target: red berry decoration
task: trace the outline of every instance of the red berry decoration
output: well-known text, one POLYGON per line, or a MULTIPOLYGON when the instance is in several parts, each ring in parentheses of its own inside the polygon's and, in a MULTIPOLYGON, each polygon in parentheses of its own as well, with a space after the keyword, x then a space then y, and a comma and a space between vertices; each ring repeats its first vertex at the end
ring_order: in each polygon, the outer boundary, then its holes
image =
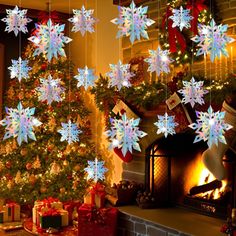
POLYGON ((31 163, 27 163, 26 165, 26 169, 29 170, 32 168, 32 164, 31 163))
POLYGON ((47 68, 47 63, 43 63, 41 66, 41 70, 44 70, 44 72, 47 68))

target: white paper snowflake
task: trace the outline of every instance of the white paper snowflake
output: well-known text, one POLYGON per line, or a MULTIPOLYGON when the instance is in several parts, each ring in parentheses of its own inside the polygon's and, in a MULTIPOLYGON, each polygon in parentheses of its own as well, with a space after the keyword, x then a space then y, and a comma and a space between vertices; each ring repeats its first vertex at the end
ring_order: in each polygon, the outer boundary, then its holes
POLYGON ((192 40, 199 44, 196 46, 200 47, 197 52, 197 56, 204 54, 205 55, 209 53, 210 54, 210 58, 212 62, 214 61, 216 57, 220 58, 221 52, 224 56, 228 57, 227 46, 228 43, 231 43, 235 41, 234 39, 226 35, 227 29, 228 29, 228 25, 224 25, 220 24, 221 25, 216 25, 214 19, 212 19, 209 26, 205 25, 199 24, 199 35, 197 35, 190 40, 192 40))
POLYGON ((32 20, 26 17, 27 12, 26 8, 25 10, 19 10, 17 5, 13 10, 8 9, 6 10, 7 16, 7 17, 2 19, 2 21, 6 23, 7 27, 6 25, 5 31, 9 32, 8 33, 13 31, 15 35, 16 36, 17 36, 19 32, 27 33, 28 31, 26 26, 29 22, 33 21, 32 20))
POLYGON ((178 126, 178 123, 174 121, 175 117, 176 116, 168 116, 167 112, 166 114, 165 112, 164 116, 158 115, 158 121, 153 124, 156 125, 158 129, 157 132, 157 134, 159 134, 163 133, 166 138, 170 133, 171 135, 175 134, 175 127, 178 126))
POLYGON ((0 121, 1 126, 5 126, 6 132, 3 139, 7 139, 11 137, 15 138, 16 137, 17 137, 17 141, 20 146, 22 142, 23 141, 28 142, 28 138, 29 138, 36 141, 36 138, 34 132, 33 133, 34 126, 40 126, 42 123, 33 116, 35 112, 35 108, 28 108, 24 109, 21 103, 19 102, 17 109, 11 108, 5 108, 6 110, 6 118, 0 121))
POLYGON ((173 20, 172 28, 179 27, 180 29, 181 32, 185 26, 185 28, 190 28, 190 22, 193 18, 190 14, 190 10, 188 9, 183 9, 182 5, 180 8, 181 9, 173 9, 172 11, 173 15, 169 17, 169 18, 173 20))
POLYGON ((111 78, 110 79, 108 86, 109 87, 115 87, 115 85, 118 89, 119 90, 123 87, 131 87, 130 79, 135 75, 130 71, 130 64, 122 64, 120 60, 119 60, 118 64, 109 64, 111 71, 107 72, 106 75, 111 78))
POLYGON ((183 81, 184 88, 178 91, 178 92, 182 94, 183 96, 182 102, 186 104, 186 103, 190 103, 193 108, 196 103, 197 103, 201 105, 205 103, 204 102, 203 96, 208 93, 208 91, 203 89, 203 87, 204 81, 195 81, 194 77, 189 81, 191 82, 185 81, 183 81))
POLYGON ((169 58, 169 54, 170 54, 169 50, 160 50, 162 49, 158 46, 157 50, 149 50, 150 57, 149 57, 143 60, 148 63, 149 67, 148 66, 148 71, 152 72, 156 72, 158 76, 163 72, 165 73, 169 73, 170 71, 169 64, 173 62, 173 60, 169 58))
POLYGON ((88 161, 88 168, 87 166, 84 170, 87 172, 88 176, 87 179, 91 179, 95 181, 96 183, 99 180, 104 180, 105 178, 105 176, 104 176, 107 171, 107 170, 104 166, 104 161, 98 161, 96 157, 95 160, 96 161, 88 161))
POLYGON ((130 7, 119 7, 119 18, 114 18, 116 19, 111 20, 111 22, 117 25, 119 30, 117 34, 117 38, 119 38, 123 36, 130 36, 130 40, 133 45, 134 40, 136 39, 140 40, 141 35, 144 38, 148 39, 149 38, 146 30, 148 26, 152 26, 151 25, 156 22, 148 18, 147 17, 148 6, 144 7, 140 6, 141 7, 136 7, 134 1, 132 1, 130 5, 130 7))
POLYGON ((69 123, 61 123, 62 127, 59 131, 58 129, 58 131, 62 136, 60 140, 60 141, 64 141, 66 140, 70 144, 74 142, 79 142, 79 134, 83 133, 82 132, 82 131, 78 129, 78 127, 76 123, 72 123, 70 119, 68 122, 69 123))
POLYGON ((224 135, 225 131, 226 131, 232 128, 232 126, 228 124, 224 121, 225 112, 219 112, 221 111, 214 112, 211 106, 210 105, 207 112, 202 112, 196 111, 197 118, 196 122, 188 126, 193 129, 194 129, 197 135, 195 138, 194 143, 198 142, 202 140, 207 142, 208 146, 211 147, 213 143, 214 144, 218 145, 218 141, 223 143, 226 144, 226 141, 224 135))
POLYGON ((78 74, 75 76, 73 77, 78 81, 77 86, 77 87, 81 87, 82 86, 87 90, 89 86, 93 87, 95 83, 95 81, 97 78, 94 74, 94 70, 92 69, 88 69, 88 68, 86 65, 84 69, 78 68, 78 74))
POLYGON ((15 78, 19 78, 18 79, 20 83, 23 78, 25 79, 29 78, 28 72, 29 74, 29 72, 32 68, 28 66, 28 60, 22 60, 20 56, 18 60, 11 60, 13 65, 7 68, 10 70, 10 75, 11 79, 15 78))
POLYGON ((66 56, 64 49, 63 50, 64 45, 72 41, 72 39, 64 35, 63 30, 64 32, 65 24, 60 25, 58 24, 53 24, 50 18, 45 26, 45 24, 35 24, 36 28, 36 35, 29 38, 27 39, 34 43, 37 48, 35 50, 33 55, 36 56, 41 54, 41 53, 47 56, 48 62, 49 60, 50 62, 53 57, 58 58, 58 55, 62 56, 66 56))
POLYGON ((47 104, 51 105, 52 102, 55 101, 57 102, 62 101, 62 94, 65 90, 61 85, 61 80, 59 79, 53 79, 51 75, 49 75, 48 78, 41 78, 40 81, 41 85, 40 86, 36 88, 36 90, 38 93, 38 97, 39 101, 47 101, 47 104))
POLYGON ((94 10, 86 10, 84 6, 84 4, 81 9, 82 10, 73 9, 73 13, 74 13, 73 17, 69 19, 68 20, 73 23, 72 32, 76 32, 80 31, 82 35, 83 36, 84 36, 86 31, 90 32, 90 33, 94 32, 94 30, 93 26, 97 21, 93 16, 94 10))
POLYGON ((123 155, 125 156, 127 152, 128 151, 132 153, 132 149, 134 149, 138 151, 141 151, 138 141, 143 137, 147 135, 146 133, 140 130, 139 129, 138 124, 139 126, 140 119, 128 119, 126 115, 126 113, 124 113, 121 119, 116 119, 110 118, 111 128, 111 129, 105 132, 105 133, 110 140, 110 149, 115 148, 115 147, 122 148, 121 150, 123 155))

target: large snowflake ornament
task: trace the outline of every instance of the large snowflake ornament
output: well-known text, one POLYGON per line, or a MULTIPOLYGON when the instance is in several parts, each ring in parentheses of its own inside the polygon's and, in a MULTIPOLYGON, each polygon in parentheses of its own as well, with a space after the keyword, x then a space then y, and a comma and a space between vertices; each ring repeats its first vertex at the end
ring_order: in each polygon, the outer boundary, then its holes
POLYGON ((148 18, 147 17, 146 13, 147 15, 148 6, 144 7, 140 6, 141 7, 136 7, 134 1, 132 1, 130 5, 130 7, 119 7, 119 18, 114 18, 116 19, 111 20, 111 22, 117 25, 119 30, 117 34, 118 39, 119 38, 123 36, 130 36, 130 40, 133 45, 134 40, 136 39, 140 40, 141 35, 144 38, 148 39, 149 38, 146 30, 148 26, 149 26, 156 22, 152 20, 148 18))
POLYGON ((175 134, 175 127, 179 125, 178 124, 174 119, 175 119, 175 116, 170 116, 166 113, 165 112, 164 116, 158 115, 158 121, 153 124, 156 125, 158 129, 157 132, 157 134, 159 134, 163 133, 165 137, 167 137, 169 133, 171 135, 175 134))
POLYGON ((62 127, 59 131, 58 129, 58 131, 62 136, 60 140, 61 141, 65 141, 65 140, 70 144, 74 142, 79 142, 79 134, 83 133, 82 132, 82 131, 78 129, 78 127, 76 123, 72 123, 70 119, 68 122, 69 123, 61 123, 62 127))
POLYGON ((184 27, 186 28, 190 28, 190 22, 193 18, 190 14, 190 10, 188 9, 183 9, 182 5, 180 8, 181 9, 173 9, 172 11, 173 15, 169 17, 169 18, 173 20, 172 28, 179 27, 181 31, 182 31, 184 27))
POLYGON ((207 142, 207 143, 210 148, 213 144, 218 145, 218 141, 222 142, 222 143, 226 144, 226 141, 224 135, 226 129, 226 131, 232 128, 232 126, 228 124, 224 121, 225 112, 219 112, 221 111, 214 112, 211 106, 210 105, 207 112, 202 112, 196 111, 197 118, 196 122, 188 126, 193 129, 194 129, 197 135, 195 138, 194 143, 198 142, 202 140, 207 142))
POLYGON ((20 56, 18 60, 11 60, 13 65, 7 68, 10 70, 10 75, 11 79, 15 78, 19 78, 18 79, 20 83, 23 78, 25 79, 29 78, 28 72, 29 74, 29 72, 32 68, 28 66, 28 60, 22 60, 20 56))
POLYGON ((140 119, 128 119, 126 115, 126 113, 124 113, 121 119, 116 119, 110 118, 111 125, 111 129, 105 132, 105 133, 110 140, 111 141, 110 146, 111 149, 116 147, 121 148, 122 154, 125 156, 128 151, 132 153, 132 149, 134 149, 138 151, 141 151, 140 146, 138 142, 141 138, 147 135, 146 133, 140 130, 139 129, 138 124, 139 126, 140 119))
POLYGON ((226 35, 227 29, 228 29, 228 25, 221 25, 223 24, 218 25, 217 26, 213 18, 210 23, 210 25, 205 25, 199 24, 199 35, 197 35, 190 40, 192 40, 199 44, 196 46, 200 47, 197 52, 197 56, 204 54, 205 55, 209 53, 210 54, 210 58, 212 62, 214 61, 216 57, 220 58, 221 52, 224 56, 228 57, 228 53, 226 48, 228 43, 231 43, 235 41, 234 39, 226 35))
POLYGON ((22 10, 19 10, 18 6, 14 6, 16 7, 12 10, 8 9, 6 10, 7 16, 7 17, 2 19, 2 21, 6 23, 7 27, 6 25, 5 31, 9 32, 8 33, 13 31, 15 35, 16 36, 17 36, 19 32, 27 33, 28 31, 26 26, 29 22, 33 21, 32 20, 26 17, 27 11, 26 9, 22 10))
POLYGON ((72 32, 76 32, 80 31, 82 35, 83 36, 84 36, 86 31, 90 32, 90 33, 94 32, 94 30, 93 26, 97 21, 93 16, 94 10, 86 10, 84 6, 84 4, 81 9, 82 10, 73 9, 73 13, 74 13, 73 17, 69 19, 68 20, 73 23, 72 32))
POLYGON ((165 73, 169 73, 170 71, 169 65, 174 61, 168 57, 170 53, 169 50, 160 50, 162 49, 158 46, 157 50, 149 50, 150 57, 149 57, 143 60, 148 63, 149 67, 148 66, 148 71, 152 72, 156 72, 158 76, 163 72, 165 73))
POLYGON ((78 81, 77 86, 77 87, 81 87, 82 86, 87 90, 89 86, 93 87, 95 83, 95 81, 97 78, 94 74, 94 70, 92 69, 88 69, 88 68, 86 65, 84 69, 78 68, 78 74, 75 76, 73 77, 78 81))
POLYGON ((11 137, 15 138, 16 137, 17 137, 17 141, 20 146, 22 142, 23 141, 28 142, 28 138, 29 138, 36 141, 36 139, 35 135, 33 131, 34 130, 34 126, 40 126, 42 123, 33 116, 35 112, 35 108, 28 108, 24 109, 21 103, 19 102, 17 109, 11 108, 5 108, 6 110, 6 118, 0 121, 1 126, 5 126, 6 132, 3 139, 7 139, 11 137))
POLYGON ((110 81, 109 82, 108 87, 115 87, 115 85, 118 89, 119 90, 123 87, 131 87, 130 79, 135 75, 131 72, 130 71, 130 64, 122 64, 120 60, 119 60, 118 64, 110 64, 110 67, 111 71, 109 71, 106 75, 110 77, 110 81))
POLYGON ((53 79, 51 75, 49 75, 48 78, 41 78, 40 81, 41 85, 35 89, 38 91, 38 97, 39 101, 47 101, 47 104, 52 105, 50 104, 54 101, 58 101, 56 102, 62 101, 62 94, 65 90, 61 85, 61 80, 59 79, 53 79))
POLYGON ((58 58, 58 55, 62 56, 66 56, 64 48, 63 49, 64 45, 72 41, 72 39, 64 35, 63 30, 64 32, 65 24, 60 25, 58 24, 53 24, 50 18, 45 26, 45 24, 35 24, 36 28, 36 35, 29 38, 27 39, 30 41, 34 43, 37 48, 35 50, 33 55, 36 56, 41 54, 41 53, 47 56, 48 62, 49 60, 50 62, 53 57, 58 58))
POLYGON ((184 88, 178 91, 178 92, 182 94, 183 96, 182 102, 186 104, 186 103, 190 103, 193 108, 196 103, 197 103, 201 105, 205 103, 204 102, 203 96, 208 93, 208 91, 203 89, 203 87, 204 81, 195 81, 194 77, 189 81, 191 82, 185 81, 183 81, 184 88))
POLYGON ((96 157, 95 160, 96 161, 88 161, 88 168, 87 166, 84 170, 87 172, 88 176, 87 179, 91 179, 95 181, 96 183, 99 180, 104 180, 105 176, 104 175, 107 171, 107 170, 104 166, 104 161, 98 161, 96 157))

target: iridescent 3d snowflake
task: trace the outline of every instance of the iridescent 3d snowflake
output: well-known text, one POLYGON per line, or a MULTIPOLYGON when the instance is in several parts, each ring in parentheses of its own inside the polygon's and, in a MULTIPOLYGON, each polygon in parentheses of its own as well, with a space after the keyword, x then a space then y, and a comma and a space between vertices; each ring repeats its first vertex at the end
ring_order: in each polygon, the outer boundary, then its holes
POLYGON ((208 93, 208 91, 203 89, 203 87, 204 81, 198 81, 200 82, 195 81, 194 77, 191 78, 190 82, 187 81, 183 81, 184 88, 178 91, 178 92, 182 94, 183 96, 182 102, 186 104, 186 103, 190 103, 193 108, 196 103, 197 103, 201 105, 205 103, 204 102, 203 96, 208 93))
POLYGON ((18 79, 20 83, 23 78, 25 79, 29 78, 28 72, 32 69, 32 68, 28 66, 28 60, 22 60, 20 56, 18 60, 11 60, 13 65, 7 68, 10 70, 10 75, 11 79, 15 78, 19 78, 18 79))
POLYGON ((130 71, 130 64, 122 64, 120 60, 119 60, 118 64, 110 64, 110 69, 112 70, 105 74, 110 77, 110 81, 109 82, 108 87, 112 87, 117 86, 118 90, 119 90, 123 87, 131 87, 130 79, 135 75, 130 71))
POLYGON ((5 128, 7 132, 5 134, 3 140, 7 139, 11 137, 15 138, 16 137, 17 137, 17 141, 20 146, 22 142, 23 141, 28 142, 28 138, 29 138, 36 141, 36 138, 34 132, 33 133, 34 126, 40 126, 42 123, 37 119, 33 116, 35 112, 35 108, 28 108, 24 109, 21 103, 19 102, 17 109, 11 108, 5 108, 6 112, 6 118, 0 121, 1 126, 6 126, 5 128))
POLYGON ((216 25, 214 19, 212 19, 209 26, 199 24, 199 34, 192 38, 193 41, 197 43, 200 48, 197 52, 197 56, 204 54, 205 56, 208 52, 210 54, 210 58, 212 62, 214 61, 216 57, 220 58, 221 52, 224 56, 228 57, 228 53, 226 48, 228 43, 231 43, 235 41, 234 39, 226 35, 228 25, 224 25, 220 24, 221 25, 216 25))
POLYGON ((162 49, 158 46, 157 50, 149 50, 150 57, 147 58, 143 60, 148 63, 149 67, 148 66, 148 71, 152 72, 156 72, 158 76, 162 73, 161 72, 169 73, 170 71, 169 64, 173 62, 173 60, 169 58, 169 50, 160 50, 162 49))
POLYGON ((91 179, 95 181, 96 183, 99 180, 104 180, 105 178, 104 174, 108 171, 107 170, 104 166, 104 161, 98 161, 96 157, 95 160, 96 161, 88 161, 88 168, 87 166, 84 170, 87 172, 88 176, 87 179, 91 179))
POLYGON ((63 50, 64 45, 72 41, 72 39, 64 35, 63 30, 64 32, 65 24, 60 25, 58 24, 53 24, 51 20, 52 19, 49 19, 46 25, 42 24, 35 24, 36 28, 36 35, 29 38, 27 39, 34 43, 37 48, 35 50, 33 55, 36 56, 41 54, 41 53, 47 56, 48 62, 49 60, 50 62, 53 57, 58 58, 58 55, 62 56, 66 56, 64 49, 63 50))
POLYGON ((170 133, 171 135, 175 134, 175 127, 178 126, 178 123, 174 121, 175 117, 176 116, 168 116, 167 112, 166 114, 165 112, 164 116, 158 115, 158 121, 153 124, 156 125, 158 129, 157 132, 157 134, 159 134, 163 133, 166 138, 170 133))
POLYGON ((190 22, 193 18, 190 14, 190 10, 188 9, 183 9, 182 5, 180 8, 181 9, 173 9, 172 11, 173 15, 169 17, 169 18, 173 20, 172 28, 173 27, 179 27, 181 31, 182 31, 184 27, 186 28, 190 28, 190 22))
POLYGON ((32 20, 26 17, 27 11, 28 10, 19 10, 17 5, 16 7, 12 10, 8 9, 6 10, 7 16, 7 17, 2 19, 2 21, 6 23, 7 27, 6 25, 5 31, 9 32, 8 33, 13 31, 16 37, 20 31, 24 33, 28 32, 26 25, 30 22, 32 21, 32 20))
POLYGON ((79 134, 83 133, 82 132, 82 131, 78 129, 78 127, 76 123, 72 123, 70 119, 68 122, 69 123, 61 123, 62 127, 59 131, 58 129, 58 131, 62 136, 60 140, 60 141, 64 141, 66 140, 70 144, 74 142, 79 142, 79 134))
POLYGON ((132 1, 130 5, 130 7, 120 7, 119 5, 119 18, 114 18, 116 19, 111 20, 111 22, 117 25, 119 30, 117 34, 117 38, 119 38, 123 36, 130 36, 130 40, 133 45, 133 43, 136 39, 140 40, 141 35, 144 38, 148 39, 148 35, 146 31, 147 27, 152 25, 152 24, 156 22, 148 18, 147 17, 146 12, 147 14, 148 6, 144 7, 140 6, 141 7, 136 7, 134 1, 132 1))
POLYGON ((84 36, 86 31, 90 32, 90 33, 94 32, 94 30, 93 26, 97 21, 93 16, 94 10, 86 10, 84 6, 84 4, 81 9, 82 10, 77 10, 73 9, 74 16, 68 20, 73 23, 72 32, 76 32, 80 31, 82 35, 83 36, 84 36))
POLYGON ((38 97, 39 101, 47 101, 47 104, 52 105, 50 104, 54 101, 58 101, 56 102, 62 101, 62 96, 61 98, 62 93, 66 90, 61 86, 61 80, 59 79, 53 79, 51 75, 49 75, 47 79, 41 78, 40 81, 41 85, 35 89, 38 91, 38 97))
POLYGON ((197 118, 196 122, 188 126, 193 129, 194 129, 197 135, 195 138, 194 143, 198 142, 202 140, 207 142, 207 143, 210 148, 213 144, 218 145, 218 141, 223 143, 226 144, 226 141, 224 135, 225 131, 226 131, 232 128, 232 126, 228 124, 224 121, 225 112, 219 112, 221 111, 214 112, 211 106, 210 105, 207 112, 202 112, 196 111, 197 118))
POLYGON ((121 148, 122 154, 125 156, 127 152, 128 151, 132 153, 132 149, 134 149, 138 151, 141 151, 138 141, 143 137, 147 135, 148 134, 140 130, 139 129, 138 124, 139 126, 140 119, 128 119, 126 115, 126 113, 124 113, 121 119, 116 119, 110 118, 111 128, 111 129, 105 132, 105 133, 110 140, 110 147, 111 149, 116 147, 121 148))
POLYGON ((73 77, 78 81, 77 86, 77 87, 81 87, 82 86, 87 90, 89 86, 93 87, 95 83, 95 81, 97 78, 94 74, 94 70, 92 69, 88 69, 88 68, 86 65, 84 69, 82 69, 78 68, 78 74, 75 76, 73 77))

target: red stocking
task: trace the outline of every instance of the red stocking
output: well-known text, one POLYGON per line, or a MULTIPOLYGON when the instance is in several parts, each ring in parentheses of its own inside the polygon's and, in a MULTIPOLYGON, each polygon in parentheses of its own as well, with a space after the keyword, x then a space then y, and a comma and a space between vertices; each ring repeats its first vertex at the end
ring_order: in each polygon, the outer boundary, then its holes
POLYGON ((133 158, 131 153, 128 151, 127 152, 125 156, 122 154, 121 148, 116 148, 118 147, 114 148, 114 152, 121 158, 121 160, 127 163, 132 161, 133 158))

